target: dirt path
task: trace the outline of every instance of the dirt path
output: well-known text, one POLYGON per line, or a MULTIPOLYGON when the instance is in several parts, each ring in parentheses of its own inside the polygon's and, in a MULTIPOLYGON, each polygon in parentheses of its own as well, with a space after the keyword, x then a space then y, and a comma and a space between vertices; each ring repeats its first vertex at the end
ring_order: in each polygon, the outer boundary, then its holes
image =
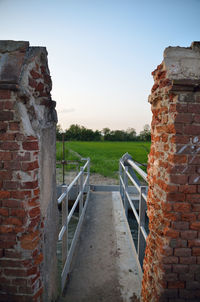
MULTIPOLYGON (((120 180, 116 179, 105 177, 99 174, 95 173, 91 173, 90 178, 90 184, 101 185, 118 185, 120 180)), ((65 182, 66 184, 70 184, 73 179, 74 179, 76 175, 76 171, 67 171, 69 172, 65 172, 65 182)), ((57 185, 62 184, 62 170, 61 168, 57 168, 56 171, 56 175, 57 185)))

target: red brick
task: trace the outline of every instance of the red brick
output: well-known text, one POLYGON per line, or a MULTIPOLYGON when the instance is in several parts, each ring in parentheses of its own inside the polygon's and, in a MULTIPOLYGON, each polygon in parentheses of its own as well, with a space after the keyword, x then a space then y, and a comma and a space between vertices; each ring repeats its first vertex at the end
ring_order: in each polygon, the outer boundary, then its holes
POLYGON ((12 284, 16 285, 25 286, 27 285, 27 279, 23 278, 14 278, 16 279, 12 279, 12 284))
POLYGON ((185 165, 187 164, 183 165, 183 164, 181 165, 175 165, 172 167, 169 166, 169 168, 167 170, 168 173, 173 174, 195 174, 196 172, 196 167, 193 165, 185 165))
POLYGON ((189 266, 188 265, 180 264, 173 264, 173 272, 178 273, 182 273, 180 274, 184 273, 188 273, 189 269, 189 266))
POLYGON ((188 107, 188 112, 195 113, 200 113, 200 104, 193 104, 195 103, 191 104, 189 102, 188 107))
POLYGON ((37 86, 37 81, 30 77, 29 78, 29 84, 32 88, 36 88, 37 86))
POLYGON ((14 141, 15 139, 15 134, 13 133, 1 133, 0 136, 0 140, 5 141, 14 141))
POLYGON ((42 78, 41 74, 36 71, 33 69, 30 71, 30 73, 33 79, 38 79, 42 78))
POLYGON ((43 260, 43 254, 41 253, 38 255, 37 256, 34 260, 34 264, 36 265, 40 264, 43 260))
POLYGON ((5 269, 4 271, 5 275, 10 276, 20 277, 24 276, 23 277, 27 276, 27 270, 16 268, 18 269, 5 269))
POLYGON ((14 248, 15 244, 16 246, 16 241, 1 241, 0 239, 0 246, 4 249, 14 248))
POLYGON ((0 171, 0 180, 10 180, 12 177, 12 175, 10 171, 0 171))
POLYGON ((37 141, 33 142, 27 141, 28 142, 23 142, 23 146, 24 150, 39 150, 38 146, 38 142, 37 141))
POLYGON ((11 170, 21 170, 21 163, 18 161, 8 161, 4 163, 4 169, 11 170))
POLYGON ((19 267, 17 268, 23 267, 23 261, 18 260, 14 260, 10 259, 9 260, 4 258, 5 259, 0 260, 0 266, 9 268, 9 267, 13 268, 11 267, 19 267))
POLYGON ((9 216, 9 213, 7 208, 0 208, 0 215, 5 216, 9 216))
POLYGON ((189 248, 175 248, 174 253, 175 256, 190 257, 191 255, 191 249, 189 248))
POLYGON ((37 181, 32 181, 24 182, 21 184, 21 188, 24 189, 34 189, 38 187, 38 181, 36 180, 37 181))
POLYGON ((189 113, 180 113, 176 116, 175 121, 175 123, 185 123, 187 124, 192 123, 193 119, 193 114, 189 113))
POLYGON ((193 247, 192 250, 192 255, 195 256, 200 256, 200 247, 193 247))
POLYGON ((19 219, 14 217, 11 217, 4 219, 3 223, 6 225, 16 225, 21 226, 22 225, 22 221, 19 219))
POLYGON ((6 121, 13 120, 13 112, 9 111, 0 111, 0 121, 6 121))
POLYGON ((5 189, 17 189, 19 186, 19 182, 15 181, 4 181, 3 184, 5 189))
POLYGON ((35 301, 34 299, 35 302, 37 298, 41 296, 42 296, 43 290, 43 288, 40 288, 36 294, 35 293, 34 297, 35 301))
POLYGON ((196 239, 192 240, 188 240, 188 246, 191 247, 200 247, 200 239, 196 239))
POLYGON ((5 199, 10 197, 10 192, 8 191, 0 191, 0 199, 5 199))
POLYGON ((200 282, 192 280, 187 280, 186 283, 186 288, 189 289, 194 289, 192 290, 196 289, 200 289, 200 282))
POLYGON ((21 259, 22 255, 21 256, 21 252, 18 252, 14 250, 5 250, 5 257, 8 258, 12 258, 16 259, 17 258, 21 259))
MULTIPOLYGON (((177 298, 178 296, 178 289, 167 289, 169 288, 163 290, 163 297, 171 299, 173 298, 177 298)), ((168 302, 168 301, 172 302, 171 301, 167 299, 167 301, 166 300, 162 300, 162 302, 168 302)))
POLYGON ((27 286, 25 287, 24 285, 23 287, 19 287, 18 290, 19 293, 23 293, 24 294, 25 293, 30 295, 31 294, 34 292, 33 288, 27 286))
POLYGON ((10 194, 11 192, 11 197, 15 199, 24 199, 26 197, 31 197, 31 191, 27 191, 29 190, 25 191, 11 191, 10 194))
POLYGON ((12 157, 12 153, 10 152, 0 152, 0 160, 5 161, 10 161, 12 157))
POLYGON ((37 91, 42 92, 44 89, 44 84, 40 82, 39 82, 36 88, 37 91))
POLYGON ((169 201, 177 201, 177 202, 181 201, 185 201, 185 194, 180 192, 170 192, 172 193, 167 193, 166 200, 169 201))
POLYGON ((30 161, 31 155, 30 157, 30 152, 27 152, 20 154, 16 152, 13 152, 12 154, 13 160, 24 161, 30 161))
POLYGON ((29 276, 37 274, 38 270, 38 266, 35 266, 27 270, 27 276, 29 276))
POLYGON ((169 246, 173 248, 178 247, 187 247, 187 240, 182 239, 178 238, 174 239, 171 239, 169 244, 171 245, 169 246))
POLYGON ((26 235, 24 235, 20 238, 21 246, 22 248, 26 250, 34 250, 38 245, 39 240, 40 240, 38 236, 38 232, 33 232, 26 235))
POLYGON ((198 125, 186 125, 184 129, 185 134, 195 135, 199 135, 200 131, 200 126, 198 125))
POLYGON ((177 281, 178 280, 178 276, 177 273, 172 273, 174 272, 165 274, 165 277, 166 281, 177 281))
POLYGON ((38 207, 34 207, 36 208, 31 209, 29 212, 30 217, 35 217, 39 215, 40 215, 40 208, 38 207))
POLYGON ((4 277, 0 277, 0 284, 6 284, 8 285, 12 282, 10 280, 4 277))
POLYGON ((38 207, 39 203, 39 200, 37 195, 36 197, 32 198, 28 201, 28 205, 31 207, 38 207))
POLYGON ((192 203, 199 203, 200 201, 199 199, 200 195, 198 194, 187 194, 186 200, 192 203))
POLYGON ((18 143, 14 142, 2 142, 4 143, 0 143, 0 148, 3 150, 8 150, 10 151, 15 150, 19 150, 19 146, 18 143))
POLYGON ((183 135, 185 136, 181 135, 174 135, 170 138, 170 142, 173 143, 182 144, 186 144, 190 143, 190 136, 188 135, 189 136, 183 135))
POLYGON ((16 200, 10 200, 6 199, 8 200, 3 200, 2 202, 2 206, 5 207, 12 208, 16 208, 20 207, 19 208, 23 207, 23 205, 20 201, 16 200))
POLYGON ((187 175, 172 175, 174 174, 170 175, 170 179, 172 183, 177 184, 186 184, 188 180, 188 179, 187 175))
POLYGON ((182 202, 178 202, 173 204, 174 211, 182 213, 187 213, 191 211, 191 205, 188 203, 182 202))
MULTIPOLYGON (((192 206, 192 211, 195 212, 200 212, 200 204, 194 204, 190 205, 192 206)), ((199 219, 199 218, 198 217, 198 219, 199 219)))
POLYGON ((178 238, 179 236, 179 231, 167 228, 164 230, 164 235, 168 237, 174 238, 178 238))
POLYGON ((10 101, 5 101, 4 105, 4 109, 10 110, 14 109, 15 102, 13 101, 8 100, 10 101))
POLYGON ((20 130, 20 123, 18 122, 10 122, 9 125, 9 129, 12 131, 16 131, 20 130))
POLYGON ((181 281, 175 281, 177 282, 172 281, 174 282, 168 282, 168 287, 169 289, 176 288, 185 288, 185 282, 181 281))
POLYGON ((196 257, 191 256, 189 257, 180 257, 180 264, 189 265, 197 263, 196 262, 196 257))
POLYGON ((0 99, 10 99, 11 97, 11 91, 9 90, 0 90, 0 99))
POLYGON ((7 125, 8 127, 7 122, 1 122, 0 120, 0 131, 4 131, 4 133, 7 129, 7 125))
POLYGON ((169 256, 167 257, 163 257, 163 263, 166 264, 177 264, 178 262, 178 257, 173 256, 169 256))
POLYGON ((180 185, 179 187, 179 191, 185 193, 196 193, 197 189, 197 186, 195 185, 180 185))
POLYGON ((26 211, 23 209, 12 209, 10 211, 10 215, 12 216, 21 217, 24 218, 22 217, 26 217, 26 211))
POLYGON ((9 233, 13 233, 14 229, 14 228, 15 227, 11 226, 0 225, 0 233, 4 233, 2 234, 9 233))
POLYGON ((182 221, 188 221, 189 222, 194 221, 198 218, 196 218, 196 214, 192 213, 183 213, 182 216, 182 221))
POLYGON ((173 221, 172 224, 172 228, 179 230, 185 230, 189 229, 189 222, 183 221, 173 221))
POLYGON ((181 238, 189 240, 189 239, 193 239, 197 238, 198 233, 196 232, 198 231, 192 230, 187 230, 185 231, 181 231, 181 238))
POLYGON ((200 221, 196 221, 190 224, 190 229, 193 230, 198 230, 199 232, 200 228, 200 221))
POLYGON ((194 123, 200 123, 200 114, 195 114, 194 117, 194 123))
POLYGON ((34 170, 38 168, 39 168, 38 161, 33 161, 35 162, 30 162, 26 163, 28 162, 23 162, 22 165, 22 170, 25 171, 29 171, 34 170))
MULTIPOLYGON (((179 289, 179 294, 180 298, 184 298, 187 302, 187 300, 193 302, 190 300, 195 298, 195 292, 187 289, 179 289)), ((194 302, 198 302, 196 301, 194 300, 194 302)))

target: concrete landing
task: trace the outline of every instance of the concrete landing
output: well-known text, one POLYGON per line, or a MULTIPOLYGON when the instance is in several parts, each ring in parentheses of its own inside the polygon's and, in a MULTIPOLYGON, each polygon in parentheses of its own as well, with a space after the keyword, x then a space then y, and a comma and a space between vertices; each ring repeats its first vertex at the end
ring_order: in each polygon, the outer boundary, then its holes
POLYGON ((120 196, 118 192, 91 192, 85 219, 80 238, 73 261, 68 282, 64 292, 64 296, 58 301, 63 302, 96 302, 101 301, 106 302, 139 301, 140 289, 141 286, 139 276, 130 238, 131 235, 126 222, 120 196))

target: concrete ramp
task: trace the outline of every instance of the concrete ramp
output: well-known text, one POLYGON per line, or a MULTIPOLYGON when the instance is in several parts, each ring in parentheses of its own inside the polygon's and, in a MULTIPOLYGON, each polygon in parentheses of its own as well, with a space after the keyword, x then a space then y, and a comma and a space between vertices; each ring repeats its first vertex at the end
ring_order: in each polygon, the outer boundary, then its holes
POLYGON ((130 238, 131 235, 127 225, 120 196, 118 192, 91 192, 85 219, 80 238, 72 264, 69 279, 64 292, 64 296, 60 300, 60 302, 87 302, 95 302, 102 301, 106 302, 139 301, 141 282, 140 282, 134 253, 130 238))

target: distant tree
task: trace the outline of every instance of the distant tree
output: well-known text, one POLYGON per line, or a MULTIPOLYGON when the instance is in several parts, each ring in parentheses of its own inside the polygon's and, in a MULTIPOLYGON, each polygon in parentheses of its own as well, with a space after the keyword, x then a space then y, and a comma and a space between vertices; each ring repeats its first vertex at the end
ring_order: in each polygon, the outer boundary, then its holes
POLYGON ((136 130, 133 128, 129 128, 126 130, 127 136, 127 140, 130 141, 135 141, 137 139, 136 130))
POLYGON ((101 134, 99 130, 93 131, 92 129, 88 129, 83 126, 81 126, 77 124, 72 124, 65 132, 65 139, 68 140, 88 141, 96 141, 101 140, 101 134))
POLYGON ((63 131, 60 124, 57 124, 56 127, 56 140, 61 141, 62 139, 62 133, 63 131))
POLYGON ((147 124, 145 124, 143 129, 140 133, 139 138, 140 136, 140 140, 145 141, 151 141, 151 133, 150 126, 147 124))
POLYGON ((103 140, 110 140, 111 134, 111 130, 107 127, 105 128, 103 128, 101 132, 103 136, 103 140))

